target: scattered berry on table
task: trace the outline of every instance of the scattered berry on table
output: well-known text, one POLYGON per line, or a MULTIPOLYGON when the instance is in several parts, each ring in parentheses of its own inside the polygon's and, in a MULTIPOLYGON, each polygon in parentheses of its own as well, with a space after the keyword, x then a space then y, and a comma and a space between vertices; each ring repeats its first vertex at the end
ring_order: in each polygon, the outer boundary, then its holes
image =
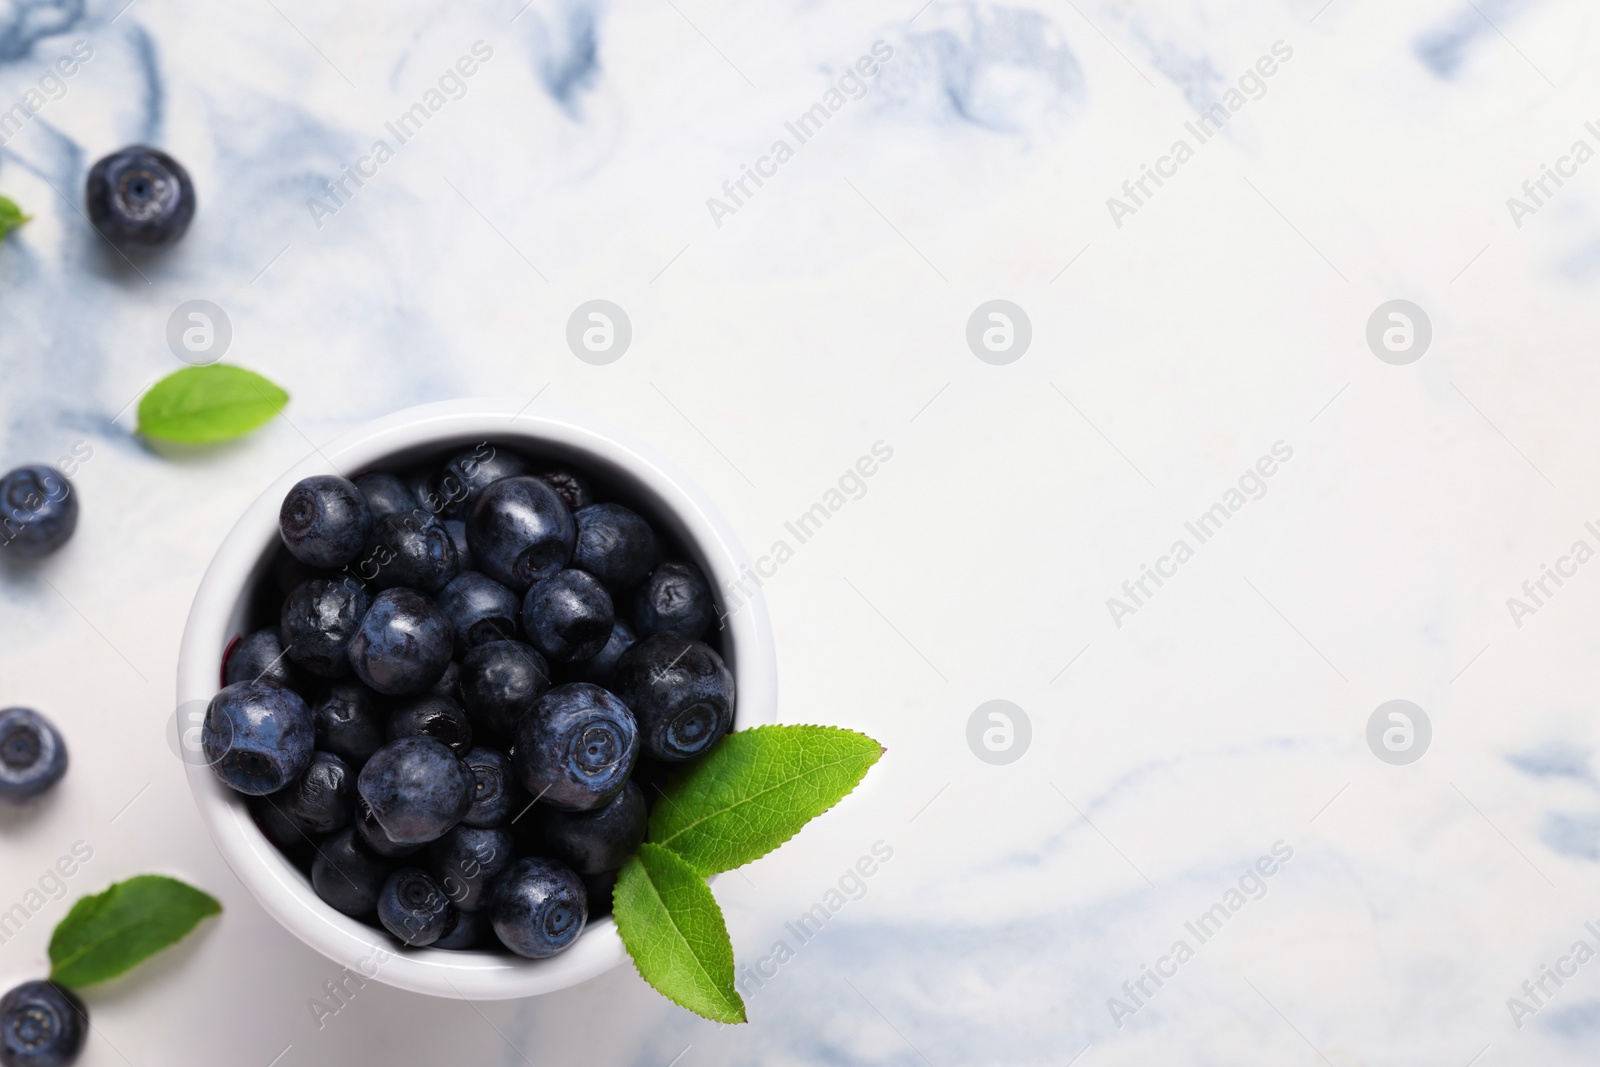
POLYGON ((19 803, 34 799, 55 785, 64 775, 68 766, 68 756, 65 744, 56 728, 43 716, 31 709, 15 707, 0 710, 0 801, 19 803))

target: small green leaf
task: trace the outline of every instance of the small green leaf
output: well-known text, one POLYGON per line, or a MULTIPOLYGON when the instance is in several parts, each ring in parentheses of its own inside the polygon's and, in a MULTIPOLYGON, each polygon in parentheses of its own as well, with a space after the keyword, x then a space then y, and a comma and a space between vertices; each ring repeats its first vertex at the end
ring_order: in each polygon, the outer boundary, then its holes
POLYGON ((287 404, 289 394, 259 374, 231 365, 213 364, 184 368, 160 380, 141 398, 138 409, 138 433, 148 437, 188 444, 216 443, 247 434, 271 420, 287 404))
POLYGON ((670 782, 653 811, 649 827, 649 840, 673 850, 705 875, 730 870, 757 859, 789 840, 800 828, 850 793, 885 750, 876 740, 856 732, 833 727, 768 725, 729 734, 705 757, 670 782))
POLYGON ((184 938, 204 917, 221 913, 220 903, 207 894, 176 879, 157 875, 142 875, 114 884, 104 892, 79 899, 53 932, 49 948, 51 964, 50 980, 71 987, 83 987, 118 976, 153 954, 184 938))
POLYGON ((618 931, 641 976, 668 999, 710 1020, 726 1023, 746 1022, 744 1003, 735 987, 733 951, 722 913, 702 875, 669 850, 645 842, 621 870, 613 894, 613 912, 618 931))
POLYGON ((0 239, 4 239, 11 231, 31 220, 31 216, 25 214, 16 203, 5 197, 0 197, 0 239))

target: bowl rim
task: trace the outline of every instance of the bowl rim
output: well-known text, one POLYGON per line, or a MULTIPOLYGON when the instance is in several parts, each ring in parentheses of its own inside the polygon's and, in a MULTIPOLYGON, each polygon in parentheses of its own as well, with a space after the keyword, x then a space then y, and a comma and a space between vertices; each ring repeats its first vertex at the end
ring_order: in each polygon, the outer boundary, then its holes
MULTIPOLYGON (((716 597, 738 586, 738 607, 724 616, 723 644, 738 685, 734 729, 743 729, 777 720, 776 654, 770 622, 759 583, 739 583, 752 572, 735 533, 708 496, 670 459, 632 434, 587 414, 547 402, 474 397, 406 408, 354 428, 296 462, 255 499, 224 538, 200 582, 184 628, 178 661, 176 703, 169 734, 176 735, 181 758, 186 714, 192 727, 221 686, 221 659, 233 637, 233 621, 278 538, 278 511, 284 494, 300 479, 313 474, 363 470, 399 453, 433 445, 441 448, 470 439, 504 442, 518 448, 545 446, 583 455, 621 471, 659 499, 705 564, 716 597)), ((439 997, 475 1000, 512 999, 556 991, 600 975, 628 958, 610 915, 589 925, 568 950, 542 961, 484 952, 401 948, 385 934, 322 903, 303 874, 265 838, 248 812, 247 797, 224 786, 203 760, 184 759, 189 786, 204 824, 228 865, 272 917, 306 944, 364 979, 439 997)))

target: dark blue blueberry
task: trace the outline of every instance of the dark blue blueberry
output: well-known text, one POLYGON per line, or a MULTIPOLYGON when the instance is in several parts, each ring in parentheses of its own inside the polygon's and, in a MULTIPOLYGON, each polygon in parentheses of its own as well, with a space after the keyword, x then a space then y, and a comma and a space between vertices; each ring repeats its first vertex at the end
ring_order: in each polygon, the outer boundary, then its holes
POLYGON ((415 947, 429 946, 444 933, 447 923, 449 904, 439 887, 426 872, 416 868, 404 867, 390 872, 378 896, 377 907, 379 922, 402 943, 415 947))
POLYGON ((579 812, 551 811, 544 821, 544 835, 549 850, 579 874, 586 877, 619 869, 636 851, 645 838, 648 814, 643 796, 638 786, 631 781, 609 803, 591 811, 579 812))
POLYGON ((334 475, 316 475, 301 480, 286 495, 280 509, 279 526, 283 543, 296 558, 313 567, 329 569, 342 567, 359 557, 373 529, 373 518, 365 496, 352 482, 334 475))
POLYGON ((551 859, 530 857, 517 860, 495 883, 489 906, 491 925, 502 944, 518 955, 530 958, 544 958, 555 954, 570 946, 580 935, 587 919, 586 890, 578 875, 560 862, 551 859))
POLYGON ((484 489, 499 479, 527 474, 527 465, 519 456, 487 444, 481 444, 472 449, 452 457, 435 476, 433 491, 442 504, 441 512, 446 518, 463 517, 469 512, 484 489))
POLYGON ((487 902, 488 891, 496 877, 509 866, 513 858, 513 843, 510 831, 500 828, 481 828, 458 826, 428 847, 429 869, 450 902, 460 910, 470 912, 481 910, 487 902))
POLYGON ((586 892, 590 920, 597 919, 611 913, 613 906, 613 894, 619 871, 613 870, 590 876, 583 876, 583 881, 586 892))
POLYGON ((533 708, 536 702, 551 686, 549 666, 537 650, 521 642, 502 640, 481 645, 468 652, 461 664, 461 693, 462 703, 478 728, 491 737, 508 738, 521 718, 533 708))
POLYGON ((708 584, 699 568, 690 563, 671 561, 658 564, 633 596, 633 622, 641 638, 667 631, 692 639, 701 637, 710 626, 716 614, 715 602, 708 584))
POLYGON ((234 683, 221 690, 209 703, 202 729, 202 746, 205 756, 225 785, 252 796, 274 793, 288 785, 309 767, 314 745, 314 716, 299 695, 275 682, 263 680, 234 683))
POLYGON ((420 503, 403 480, 391 473, 379 471, 364 474, 354 479, 354 483, 366 499, 374 521, 379 522, 389 518, 410 514, 418 510, 420 503))
POLYGON ((278 795, 250 796, 247 805, 258 827, 271 843, 281 851, 291 853, 302 851, 309 842, 307 836, 283 810, 278 795))
POLYGON ((622 656, 612 677, 614 691, 635 715, 645 755, 658 760, 677 761, 689 760, 709 750, 732 727, 734 715, 734 679, 718 654, 702 642, 690 640, 673 633, 663 633, 642 640, 622 656))
POLYGON ((466 524, 464 519, 454 518, 444 520, 444 525, 456 549, 460 571, 464 572, 476 570, 476 566, 472 558, 466 532, 466 524))
POLYGON ((460 668, 458 663, 452 660, 447 666, 444 672, 436 683, 428 690, 426 695, 440 697, 460 705, 460 668))
POLYGON ((424 693, 441 678, 452 658, 453 638, 448 620, 430 599, 410 589, 389 589, 376 595, 349 647, 348 657, 359 679, 381 694, 392 696, 424 693))
POLYGON ((366 847, 352 826, 339 831, 320 842, 311 869, 312 886, 322 900, 342 913, 360 918, 374 912, 383 885, 391 869, 389 862, 366 847))
POLYGON ((613 503, 603 503, 581 508, 574 516, 577 527, 577 538, 572 565, 592 573, 613 593, 620 593, 633 588, 646 578, 659 559, 659 549, 653 529, 641 516, 627 508, 613 503))
POLYGON ((280 611, 280 632, 288 657, 305 670, 324 678, 337 678, 350 674, 349 645, 371 605, 371 596, 360 583, 345 575, 333 578, 313 578, 298 587, 285 598, 280 611))
POLYGON ((260 680, 271 681, 298 691, 305 687, 305 680, 294 663, 285 653, 279 627, 273 626, 252 633, 235 642, 226 655, 223 672, 223 685, 260 680))
POLYGON ((448 914, 444 933, 430 947, 441 949, 465 950, 477 947, 487 939, 490 929, 487 914, 483 912, 463 912, 452 906, 448 914))
POLYGON ((472 728, 466 713, 453 699, 435 695, 424 695, 401 704, 390 716, 386 732, 390 742, 404 737, 423 736, 431 737, 445 744, 458 755, 465 755, 471 747, 472 728))
POLYGON ((473 804, 462 820, 463 825, 475 827, 490 827, 504 824, 520 813, 518 809, 524 800, 518 787, 509 758, 499 750, 480 746, 473 748, 463 759, 474 774, 475 784, 473 804))
POLYGON ((406 471, 401 478, 420 506, 427 514, 440 515, 451 499, 463 499, 466 491, 465 487, 452 482, 453 496, 449 499, 439 496, 434 492, 433 485, 437 469, 430 466, 425 466, 406 471))
POLYGON ((524 592, 537 579, 557 571, 569 562, 577 531, 570 511, 547 482, 530 476, 500 478, 480 493, 467 518, 467 534, 473 557, 485 573, 518 593, 524 592))
POLYGON ((287 789, 272 799, 279 803, 284 813, 309 835, 319 836, 331 833, 349 825, 352 821, 354 774, 341 758, 331 752, 314 752, 309 766, 287 789))
POLYGON ((522 624, 530 642, 552 661, 565 663, 590 659, 604 648, 611 634, 615 620, 612 599, 600 582, 585 571, 568 568, 536 581, 526 592, 522 605, 522 624))
POLYGON ((571 811, 590 810, 602 806, 623 789, 639 753, 639 737, 632 712, 615 695, 593 684, 578 682, 555 687, 538 700, 531 714, 523 716, 515 728, 512 758, 521 787, 553 808, 571 811))
POLYGON ((90 221, 114 246, 125 251, 136 248, 164 246, 178 241, 188 229, 196 210, 196 194, 188 172, 174 159, 160 150, 135 144, 101 159, 90 170, 86 185, 86 205, 90 221))
POLYGON ((505 586, 478 572, 464 572, 452 581, 439 596, 439 606, 452 624, 456 648, 463 652, 487 642, 516 637, 520 605, 519 597, 505 586))
POLYGON ((59 733, 47 719, 31 709, 14 707, 0 711, 0 800, 15 803, 31 800, 46 791, 64 776, 68 765, 67 749, 59 733))
POLYGON ((577 665, 582 679, 604 687, 609 686, 616 666, 623 654, 637 642, 636 634, 630 625, 621 618, 617 618, 607 641, 599 653, 577 665))
POLYGON ((316 747, 337 754, 357 771, 386 741, 386 727, 377 694, 359 681, 347 680, 335 683, 314 706, 316 747))
POLYGON ((367 547, 351 569, 358 577, 379 589, 407 587, 436 594, 458 575, 460 566, 454 543, 449 533, 437 519, 419 512, 384 519, 374 525, 367 547))
POLYGON ((473 773, 448 746, 431 737, 413 736, 391 741, 370 758, 357 777, 357 790, 389 840, 401 845, 420 844, 437 839, 458 823, 471 806, 475 785, 473 773))
POLYGON ((0 1063, 7 1067, 67 1067, 77 1060, 84 1046, 89 1026, 87 1011, 82 1001, 71 991, 45 981, 28 981, 10 990, 0 1000, 0 1063))
POLYGON ((571 511, 575 512, 580 509, 590 506, 594 501, 593 493, 586 479, 569 468, 554 466, 542 466, 531 472, 552 487, 571 511))
POLYGON ((57 550, 72 536, 78 522, 79 502, 75 489, 64 475, 49 466, 35 465, 16 468, 0 479, 0 548, 14 558, 35 559, 57 550))
POLYGON ((280 596, 286 596, 304 582, 317 577, 332 577, 334 572, 312 567, 295 558, 285 546, 280 545, 272 566, 274 584, 280 596))
POLYGON ((355 799, 355 820, 354 827, 359 841, 376 855, 387 858, 397 858, 412 855, 422 850, 427 843, 410 843, 404 844, 394 841, 377 821, 370 808, 362 797, 358 788, 355 799))

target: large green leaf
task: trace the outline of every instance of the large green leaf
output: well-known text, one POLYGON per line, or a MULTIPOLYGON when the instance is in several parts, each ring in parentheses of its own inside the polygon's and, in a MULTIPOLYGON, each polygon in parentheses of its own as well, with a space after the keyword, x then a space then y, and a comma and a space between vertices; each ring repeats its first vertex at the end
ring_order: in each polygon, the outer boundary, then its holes
POLYGON ((138 432, 144 436, 181 443, 202 444, 228 440, 253 431, 275 417, 288 401, 288 393, 259 374, 231 365, 213 364, 184 368, 160 380, 143 396, 138 407, 138 432))
POLYGON ((114 884, 102 893, 81 898, 55 928, 48 948, 52 967, 49 980, 68 986, 80 987, 111 979, 186 936, 203 918, 220 913, 221 905, 211 896, 176 879, 157 875, 142 875, 114 884))
POLYGON ((649 840, 675 852, 704 874, 729 870, 752 861, 780 846, 810 821, 850 793, 885 750, 876 740, 859 733, 834 727, 769 725, 729 734, 706 756, 670 782, 655 806, 649 825, 649 840))
POLYGON ((646 842, 622 869, 613 892, 613 913, 619 933, 641 976, 662 994, 683 1007, 706 1018, 725 1023, 746 1022, 744 1004, 735 987, 733 950, 721 911, 702 875, 671 851, 646 842))

